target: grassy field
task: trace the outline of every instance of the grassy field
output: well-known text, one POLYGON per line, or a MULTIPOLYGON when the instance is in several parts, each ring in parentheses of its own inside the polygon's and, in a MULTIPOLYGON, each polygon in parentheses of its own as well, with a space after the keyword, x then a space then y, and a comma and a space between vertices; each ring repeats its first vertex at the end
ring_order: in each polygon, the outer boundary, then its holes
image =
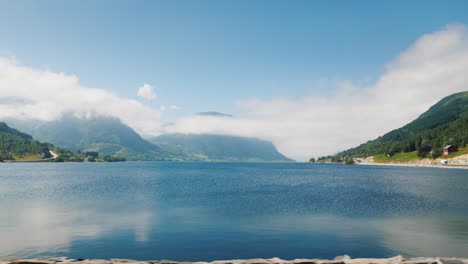
MULTIPOLYGON (((421 159, 417 155, 416 151, 412 151, 414 152, 402 153, 398 153, 391 157, 387 157, 383 154, 375 155, 374 157, 374 161, 380 163, 401 162, 409 162, 409 161, 421 159)), ((468 154, 468 147, 464 147, 466 148, 461 148, 456 152, 448 154, 450 155, 445 156, 443 155, 438 158, 440 158, 444 159, 445 158, 451 158, 465 154, 468 154)))
POLYGON ((30 161, 41 160, 42 158, 40 154, 26 154, 28 155, 18 156, 13 156, 13 158, 17 161, 30 161))
POLYGON ((387 156, 383 154, 375 155, 374 157, 374 161, 380 163, 400 162, 410 162, 408 161, 419 159, 417 155, 416 151, 412 151, 414 152, 402 153, 398 153, 391 157, 387 157, 387 156))

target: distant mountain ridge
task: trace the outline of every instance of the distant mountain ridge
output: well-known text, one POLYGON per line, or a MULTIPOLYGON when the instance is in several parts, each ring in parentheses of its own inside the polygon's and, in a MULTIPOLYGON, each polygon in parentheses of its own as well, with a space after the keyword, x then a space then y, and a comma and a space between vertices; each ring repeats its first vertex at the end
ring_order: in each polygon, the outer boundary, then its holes
POLYGON ((129 160, 157 160, 163 156, 160 148, 146 141, 132 129, 124 124, 117 118, 108 117, 78 118, 71 115, 67 115, 58 120, 47 122, 12 120, 9 123, 21 130, 29 133, 39 140, 49 142, 55 145, 75 151, 96 151, 103 155, 118 155, 126 158, 129 160))
POLYGON ((221 117, 234 117, 230 114, 226 114, 218 112, 212 111, 208 111, 210 112, 199 112, 196 114, 200 116, 204 116, 221 117))
POLYGON ((185 161, 291 161, 280 153, 279 153, 271 142, 256 139, 215 135, 201 135, 185 136, 170 134, 151 139, 151 142, 142 138, 139 134, 116 118, 108 117, 78 118, 72 115, 66 115, 60 119, 48 122, 25 120, 7 120, 13 127, 30 134, 39 140, 49 142, 57 146, 69 149, 73 151, 97 151, 101 155, 117 155, 130 160, 162 160, 185 161))
POLYGON ((384 154, 390 156, 403 152, 410 152, 417 151, 419 157, 425 157, 430 153, 435 157, 441 155, 441 150, 443 146, 452 145, 463 148, 468 144, 468 92, 461 92, 450 95, 444 98, 430 108, 416 119, 408 124, 398 129, 393 130, 376 139, 339 153, 331 157, 336 160, 346 156, 355 157, 365 157, 380 154, 384 154))
POLYGON ((224 135, 202 134, 165 134, 148 140, 162 148, 171 148, 175 151, 179 151, 185 153, 191 153, 203 160, 224 161, 293 161, 282 154, 281 154, 271 142, 255 138, 250 138, 224 135))

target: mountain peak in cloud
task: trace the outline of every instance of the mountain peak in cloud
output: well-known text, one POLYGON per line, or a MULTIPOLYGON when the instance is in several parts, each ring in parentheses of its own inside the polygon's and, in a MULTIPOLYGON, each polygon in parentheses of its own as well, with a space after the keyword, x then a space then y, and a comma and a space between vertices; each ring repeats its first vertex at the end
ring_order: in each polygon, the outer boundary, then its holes
MULTIPOLYGON (((376 81, 372 84, 358 85, 355 80, 345 81, 345 85, 335 87, 328 97, 314 96, 303 96, 295 99, 281 98, 274 98, 270 100, 242 100, 237 104, 246 118, 239 118, 217 112, 204 112, 174 120, 172 124, 162 126, 161 111, 103 89, 84 87, 75 75, 66 74, 22 66, 11 59, 0 58, 0 119, 11 118, 24 120, 31 119, 50 121, 60 119, 64 113, 70 112, 77 116, 88 116, 92 114, 117 117, 145 137, 161 135, 162 129, 167 133, 221 134, 226 135, 261 138, 273 142, 281 152, 296 159, 305 160, 310 157, 332 154, 378 136, 396 127, 400 127, 414 119, 443 97, 450 94, 467 90, 468 62, 468 34, 466 26, 455 25, 422 36, 387 65, 381 76, 374 76, 376 81)), ((141 96, 151 99, 157 97, 152 86, 145 83, 142 87, 141 96)), ((178 106, 172 105, 168 109, 177 110, 178 106)))
POLYGON ((23 66, 11 59, 0 57, 0 119, 10 118, 14 119, 51 121, 60 119, 66 113, 72 113, 76 116, 100 115, 116 117, 143 135, 154 136, 159 135, 161 112, 153 108, 144 105, 140 102, 119 96, 114 93, 102 89, 85 87, 79 83, 79 79, 74 75, 67 74, 23 66))
POLYGON ((200 116, 204 116, 221 117, 234 117, 230 114, 226 114, 214 111, 208 111, 206 112, 200 112, 196 113, 196 115, 200 116))
POLYGON ((346 86, 338 85, 328 97, 314 96, 304 96, 295 99, 281 98, 274 98, 270 100, 262 100, 256 99, 239 101, 238 105, 248 118, 209 118, 205 116, 196 116, 180 118, 170 127, 165 128, 172 133, 223 134, 238 136, 262 138, 273 142, 280 152, 299 160, 306 160, 311 156, 319 156, 333 154, 376 137, 396 127, 400 127, 413 120, 432 105, 445 96, 468 89, 466 79, 468 75, 468 34, 466 26, 455 25, 422 36, 387 65, 383 74, 377 77, 375 83, 355 86, 353 81, 345 82, 346 86))

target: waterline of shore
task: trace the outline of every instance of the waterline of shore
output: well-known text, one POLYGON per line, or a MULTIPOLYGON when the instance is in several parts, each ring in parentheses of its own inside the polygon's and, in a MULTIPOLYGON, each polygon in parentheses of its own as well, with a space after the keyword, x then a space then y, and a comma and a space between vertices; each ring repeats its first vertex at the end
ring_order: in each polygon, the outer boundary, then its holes
POLYGON ((181 262, 169 260, 164 260, 142 261, 127 259, 112 259, 108 260, 100 259, 70 259, 66 257, 46 258, 25 259, 15 258, 0 258, 0 264, 66 264, 70 263, 77 264, 193 264, 275 264, 468 264, 468 258, 457 258, 443 257, 429 258, 425 257, 407 258, 401 256, 397 256, 390 258, 359 258, 353 259, 346 255, 330 260, 322 259, 303 259, 285 260, 277 258, 265 259, 247 259, 227 260, 207 262, 189 262, 191 261, 181 262))
POLYGON ((375 163, 356 163, 356 165, 373 166, 371 165, 380 166, 390 166, 409 167, 433 168, 458 169, 468 169, 468 166, 460 165, 438 165, 422 164, 402 163, 379 163, 373 162, 375 163))
POLYGON ((393 166, 410 167, 418 167, 441 168, 449 168, 464 169, 468 169, 468 154, 464 154, 455 157, 447 158, 443 156, 436 159, 428 159, 430 158, 412 160, 403 162, 394 161, 390 162, 376 162, 373 155, 365 158, 353 158, 354 164, 363 165, 393 166))

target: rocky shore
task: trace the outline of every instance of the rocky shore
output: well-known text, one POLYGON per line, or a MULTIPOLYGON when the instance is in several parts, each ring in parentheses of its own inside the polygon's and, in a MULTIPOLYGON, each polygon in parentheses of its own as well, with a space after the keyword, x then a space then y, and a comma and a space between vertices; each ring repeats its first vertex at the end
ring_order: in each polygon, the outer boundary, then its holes
POLYGON ((442 168, 461 169, 468 169, 468 165, 436 165, 426 164, 406 163, 380 163, 374 162, 372 163, 355 163, 358 165, 362 165, 366 166, 367 165, 384 166, 388 166, 407 167, 419 167, 424 168, 422 167, 433 168, 442 168))
POLYGON ((430 158, 422 159, 418 159, 405 162, 394 162, 380 163, 375 161, 373 156, 368 157, 364 158, 354 158, 353 160, 355 164, 360 165, 374 165, 393 166, 416 167, 446 168, 468 169, 468 154, 464 154, 462 155, 450 158, 446 158, 443 156, 436 159, 428 159, 430 158))
POLYGON ((100 259, 70 259, 65 257, 47 258, 24 259, 16 258, 0 258, 0 264, 468 264, 468 257, 464 258, 451 258, 445 257, 429 258, 423 257, 411 258, 407 258, 400 256, 389 258, 359 258, 353 259, 346 255, 344 256, 339 256, 332 260, 320 259, 305 259, 283 260, 278 258, 264 259, 249 259, 227 260, 207 262, 182 262, 167 260, 141 261, 126 259, 112 259, 108 260, 100 259))

